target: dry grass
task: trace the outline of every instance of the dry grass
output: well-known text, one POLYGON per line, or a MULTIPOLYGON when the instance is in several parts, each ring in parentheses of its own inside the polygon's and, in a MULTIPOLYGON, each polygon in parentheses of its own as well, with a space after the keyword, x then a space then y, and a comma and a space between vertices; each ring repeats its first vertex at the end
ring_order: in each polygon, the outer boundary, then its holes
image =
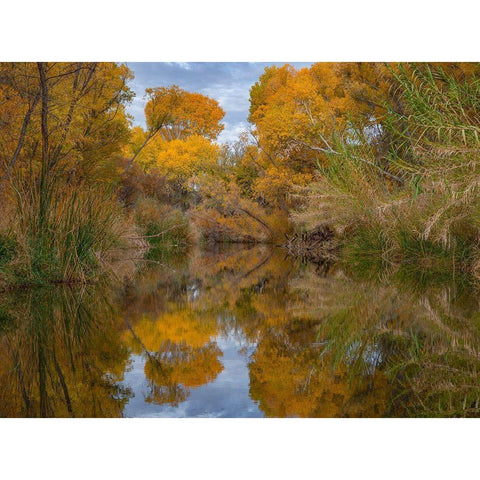
POLYGON ((108 269, 110 265, 118 255, 118 248, 134 247, 127 232, 134 229, 132 222, 122 209, 112 192, 90 187, 69 188, 65 186, 57 189, 50 195, 48 207, 41 217, 38 196, 30 185, 22 188, 17 186, 8 203, 10 207, 8 223, 2 226, 0 242, 8 247, 9 256, 0 263, 0 274, 3 286, 51 283, 85 283, 93 280, 108 269))
POLYGON ((355 255, 378 256, 388 262, 409 261, 435 256, 446 257, 478 272, 480 217, 480 78, 474 76, 467 81, 461 81, 446 73, 438 66, 408 65, 395 74, 402 110, 391 108, 382 123, 381 138, 372 137, 365 126, 353 128, 348 137, 332 139, 333 151, 329 157, 329 166, 320 170, 316 182, 308 189, 306 207, 292 216, 294 221, 304 228, 310 229, 326 224, 332 227, 355 255), (380 151, 375 147, 386 135, 391 138, 388 151, 380 151))

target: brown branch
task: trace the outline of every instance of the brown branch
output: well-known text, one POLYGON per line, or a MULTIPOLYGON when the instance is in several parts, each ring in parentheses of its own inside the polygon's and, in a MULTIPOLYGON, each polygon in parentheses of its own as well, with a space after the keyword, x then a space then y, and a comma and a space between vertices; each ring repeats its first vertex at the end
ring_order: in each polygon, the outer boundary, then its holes
POLYGON ((0 181, 0 193, 3 191, 5 183, 9 180, 12 171, 14 167, 25 140, 27 128, 30 121, 31 116, 40 98, 40 93, 37 93, 32 104, 29 108, 25 116, 22 126, 17 146, 13 155, 7 167, 7 171, 4 177, 0 181))
POLYGON ((262 220, 257 217, 247 210, 243 208, 239 207, 233 207, 237 210, 242 212, 246 214, 250 217, 255 220, 259 223, 266 228, 269 233, 269 234, 273 236, 273 232, 271 228, 262 220))
POLYGON ((169 114, 165 114, 158 126, 154 129, 151 130, 147 136, 147 137, 143 143, 137 151, 129 161, 126 166, 123 173, 125 175, 131 167, 134 161, 139 154, 143 149, 160 131, 165 125, 165 122, 169 114))
POLYGON ((185 224, 178 224, 168 228, 156 234, 150 235, 130 237, 124 237, 128 239, 151 238, 158 237, 176 228, 182 227, 187 225, 187 223, 183 223, 185 224))

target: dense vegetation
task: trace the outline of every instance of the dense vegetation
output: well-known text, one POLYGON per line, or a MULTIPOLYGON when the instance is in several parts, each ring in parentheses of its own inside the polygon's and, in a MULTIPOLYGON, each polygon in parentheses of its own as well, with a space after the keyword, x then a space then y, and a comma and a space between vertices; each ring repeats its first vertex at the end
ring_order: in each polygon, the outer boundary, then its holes
POLYGON ((133 126, 124 108, 134 96, 127 83, 134 77, 126 66, 112 63, 39 63, 5 63, 0 65, 0 198, 3 214, 0 220, 0 288, 52 282, 87 282, 112 269, 118 260, 130 258, 154 261, 196 242, 280 242, 295 231, 309 232, 328 227, 333 233, 345 259, 351 267, 374 263, 382 270, 397 270, 408 265, 434 272, 479 271, 479 234, 480 64, 432 64, 320 63, 297 71, 289 65, 267 68, 250 92, 250 130, 229 146, 216 144, 224 112, 216 101, 201 94, 186 92, 176 86, 146 89, 146 130, 133 126))

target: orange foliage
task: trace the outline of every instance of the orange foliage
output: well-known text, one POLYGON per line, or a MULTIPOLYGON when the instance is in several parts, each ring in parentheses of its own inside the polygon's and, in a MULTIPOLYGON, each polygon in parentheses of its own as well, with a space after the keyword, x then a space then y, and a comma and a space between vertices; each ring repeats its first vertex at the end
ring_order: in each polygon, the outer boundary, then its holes
POLYGON ((168 139, 179 138, 184 138, 191 135, 198 135, 215 140, 223 129, 223 125, 219 124, 225 113, 221 108, 217 101, 201 94, 188 92, 174 85, 169 87, 150 88, 146 90, 148 101, 145 108, 146 119, 149 130, 161 128, 163 136, 168 139))

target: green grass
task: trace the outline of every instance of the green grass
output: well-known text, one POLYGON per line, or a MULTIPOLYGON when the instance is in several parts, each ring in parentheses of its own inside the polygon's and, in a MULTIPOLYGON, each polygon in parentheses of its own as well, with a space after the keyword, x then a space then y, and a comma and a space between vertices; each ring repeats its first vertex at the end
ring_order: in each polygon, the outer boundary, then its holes
POLYGON ((37 198, 33 194, 25 195, 19 192, 17 196, 17 209, 12 220, 11 233, 0 233, 0 277, 4 286, 44 285, 50 283, 65 283, 88 282, 95 278, 102 270, 104 258, 108 251, 119 244, 121 219, 122 214, 119 207, 109 193, 95 189, 84 189, 58 192, 50 199, 48 207, 43 213, 42 219, 39 211, 37 198))
POLYGON ((5 234, 0 234, 0 269, 9 263, 15 256, 17 252, 18 247, 17 243, 14 238, 5 234))

